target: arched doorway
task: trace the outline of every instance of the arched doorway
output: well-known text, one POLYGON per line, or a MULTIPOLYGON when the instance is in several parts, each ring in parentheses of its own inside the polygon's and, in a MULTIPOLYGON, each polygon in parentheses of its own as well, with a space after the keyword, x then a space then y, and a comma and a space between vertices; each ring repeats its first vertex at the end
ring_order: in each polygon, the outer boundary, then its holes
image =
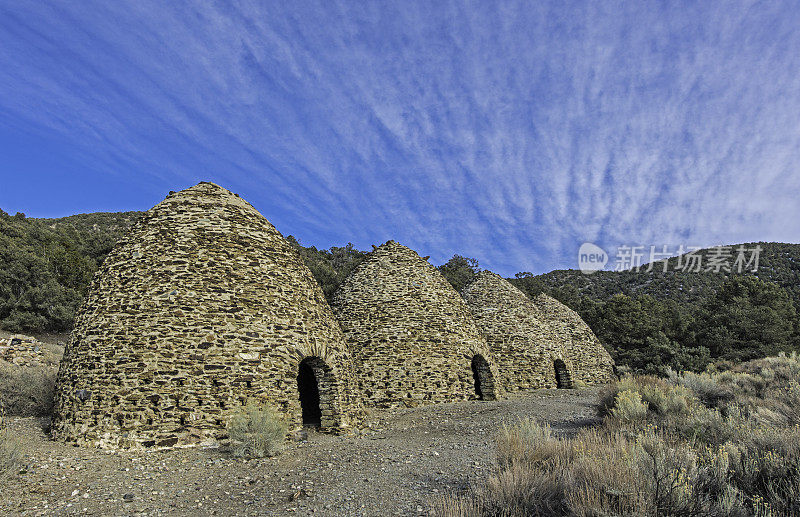
POLYGON ((475 395, 478 400, 495 400, 495 389, 493 376, 488 363, 482 355, 478 354, 471 359, 471 367, 473 376, 475 395))
POLYGON ((553 364, 555 372, 556 386, 559 389, 570 389, 573 387, 571 377, 564 361, 560 359, 556 359, 553 364))
POLYGON ((315 358, 307 358, 300 362, 297 379, 299 396, 302 413, 302 422, 303 426, 312 427, 320 427, 322 424, 322 413, 320 401, 320 388, 315 368, 312 366, 315 358))

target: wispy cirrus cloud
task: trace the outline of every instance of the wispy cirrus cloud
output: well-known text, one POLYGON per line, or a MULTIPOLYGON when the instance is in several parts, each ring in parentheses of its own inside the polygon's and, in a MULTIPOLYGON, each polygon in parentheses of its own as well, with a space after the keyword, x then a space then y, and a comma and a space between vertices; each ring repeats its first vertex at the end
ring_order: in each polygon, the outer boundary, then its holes
POLYGON ((72 188, 147 208, 159 200, 154 195, 208 178, 236 190, 263 212, 279 229, 320 247, 352 241, 362 247, 394 237, 440 262, 455 252, 477 257, 483 265, 506 274, 574 266, 579 243, 590 240, 608 248, 621 244, 711 244, 757 240, 800 241, 800 172, 800 34, 795 29, 800 17, 790 3, 740 2, 726 6, 659 3, 398 3, 324 2, 291 7, 259 2, 209 5, 150 2, 80 3, 17 2, 0 6, 0 147, 5 134, 63 155, 64 170, 45 169, 20 158, 0 163, 5 186, 0 203, 44 216, 56 197, 64 211, 89 211, 97 207, 65 203, 71 192, 40 185, 41 198, 18 200, 27 180, 82 171, 84 180, 72 188), (132 183, 148 186, 143 192, 113 188, 132 183))

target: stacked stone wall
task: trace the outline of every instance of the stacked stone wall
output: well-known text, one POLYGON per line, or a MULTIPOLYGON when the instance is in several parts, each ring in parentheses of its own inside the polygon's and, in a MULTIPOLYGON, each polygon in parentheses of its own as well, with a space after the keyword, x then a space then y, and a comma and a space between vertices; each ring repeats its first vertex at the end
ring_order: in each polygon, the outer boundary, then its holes
POLYGON ((539 318, 547 324, 557 335, 561 336, 564 353, 574 367, 569 372, 573 382, 588 385, 595 385, 604 384, 615 379, 613 359, 589 327, 576 312, 553 298, 544 294, 540 294, 535 298, 534 302, 539 312, 539 318))
POLYGON ((486 337, 496 361, 503 388, 510 392, 526 389, 557 388, 554 363, 558 359, 563 360, 570 374, 582 365, 575 365, 563 348, 565 337, 539 319, 539 312, 533 301, 506 280, 489 271, 483 271, 461 292, 479 328, 486 337))
MULTIPOLYGON (((52 433, 58 439, 86 444, 115 447, 161 447, 215 444, 226 438, 226 422, 242 405, 254 401, 276 408, 295 427, 304 423, 297 380, 301 362, 311 368, 319 390, 319 420, 324 430, 342 430, 359 423, 363 405, 378 407, 412 406, 482 397, 488 400, 518 389, 556 387, 555 361, 563 361, 566 370, 561 377, 589 385, 613 379, 613 361, 579 315, 546 295, 532 301, 501 277, 485 271, 460 296, 433 266, 415 252, 391 240, 375 250, 349 276, 334 295, 333 312, 303 260, 274 227, 247 202, 215 184, 203 183, 170 196, 146 213, 104 261, 79 312, 59 370, 52 433)), ((36 357, 39 349, 18 339, 0 348, 0 355, 18 363, 36 357)))
POLYGON ((57 364, 61 357, 62 346, 41 343, 33 337, 20 334, 16 334, 4 339, 0 339, 0 359, 18 366, 31 366, 52 365, 57 364))
POLYGON ((110 253, 94 279, 87 299, 78 314, 71 342, 67 346, 58 377, 53 433, 59 439, 102 446, 176 446, 218 442, 226 437, 225 427, 231 412, 254 399, 277 409, 294 425, 302 423, 297 381, 299 362, 308 357, 318 358, 328 377, 321 380, 321 400, 329 428, 343 429, 356 422, 360 414, 352 363, 339 328, 316 281, 299 256, 272 225, 248 203, 215 184, 204 183, 174 194, 143 215, 125 239, 110 253))
MULTIPOLYGON (((476 394, 472 365, 473 358, 480 354, 488 363, 493 385, 497 377, 497 369, 489 347, 477 328, 464 301, 436 269, 412 250, 393 241, 389 241, 372 252, 343 283, 334 295, 332 304, 353 355, 359 387, 366 405, 381 407, 391 407, 404 404, 410 406, 435 402, 446 402, 474 398, 476 394)), ((500 386, 487 386, 484 398, 497 397, 500 386)))

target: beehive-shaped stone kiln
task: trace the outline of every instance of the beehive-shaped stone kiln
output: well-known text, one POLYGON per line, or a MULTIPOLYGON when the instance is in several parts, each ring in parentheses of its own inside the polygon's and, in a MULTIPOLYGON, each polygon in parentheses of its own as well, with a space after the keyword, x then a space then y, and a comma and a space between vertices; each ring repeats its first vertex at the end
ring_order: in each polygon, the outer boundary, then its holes
POLYGON ((506 280, 489 271, 482 271, 463 291, 463 295, 480 329, 486 337, 496 361, 502 386, 507 391, 538 388, 571 387, 571 378, 576 367, 565 353, 563 346, 565 338, 539 319, 539 310, 532 300, 506 280))
POLYGON ((534 302, 539 311, 539 319, 551 328, 553 333, 560 337, 564 353, 574 368, 570 373, 572 380, 588 385, 604 384, 614 379, 614 361, 590 328, 578 314, 564 304, 545 294, 540 294, 535 298, 534 302))
POLYGON ((332 304, 353 355, 358 380, 365 405, 384 407, 453 401, 474 398, 492 399, 498 396, 497 371, 487 344, 477 328, 463 299, 434 267, 412 250, 392 240, 375 249, 352 273, 334 295, 332 304))
POLYGON ((342 335, 319 286, 297 253, 259 212, 236 195, 212 183, 203 183, 171 195, 147 213, 108 256, 95 278, 78 317, 58 375, 53 434, 58 439, 101 446, 176 446, 215 442, 224 437, 229 413, 254 400, 278 410, 296 426, 303 423, 329 429, 346 428, 359 413, 352 366, 342 335))

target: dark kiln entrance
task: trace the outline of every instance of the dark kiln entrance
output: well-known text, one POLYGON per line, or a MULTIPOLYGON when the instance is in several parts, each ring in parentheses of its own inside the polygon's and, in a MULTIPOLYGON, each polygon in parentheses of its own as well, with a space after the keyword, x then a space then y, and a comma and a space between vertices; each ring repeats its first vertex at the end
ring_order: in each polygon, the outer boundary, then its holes
POLYGON ((471 365, 474 383, 475 394, 478 400, 495 400, 495 388, 492 374, 488 363, 482 355, 478 354, 472 358, 471 365))
POLYGON ((307 358, 302 361, 299 366, 299 371, 297 379, 299 395, 302 411, 302 422, 304 426, 317 427, 321 427, 322 414, 320 404, 320 391, 315 370, 310 363, 313 362, 313 358, 307 358))
POLYGON ((302 414, 302 422, 304 426, 321 428, 323 430, 329 430, 337 428, 339 424, 339 410, 335 395, 337 388, 336 380, 330 367, 319 357, 307 357, 299 363, 297 379, 298 391, 302 414))
POLYGON ((571 377, 568 371, 564 362, 564 361, 557 359, 554 362, 555 377, 557 388, 562 389, 570 389, 573 387, 571 377))

